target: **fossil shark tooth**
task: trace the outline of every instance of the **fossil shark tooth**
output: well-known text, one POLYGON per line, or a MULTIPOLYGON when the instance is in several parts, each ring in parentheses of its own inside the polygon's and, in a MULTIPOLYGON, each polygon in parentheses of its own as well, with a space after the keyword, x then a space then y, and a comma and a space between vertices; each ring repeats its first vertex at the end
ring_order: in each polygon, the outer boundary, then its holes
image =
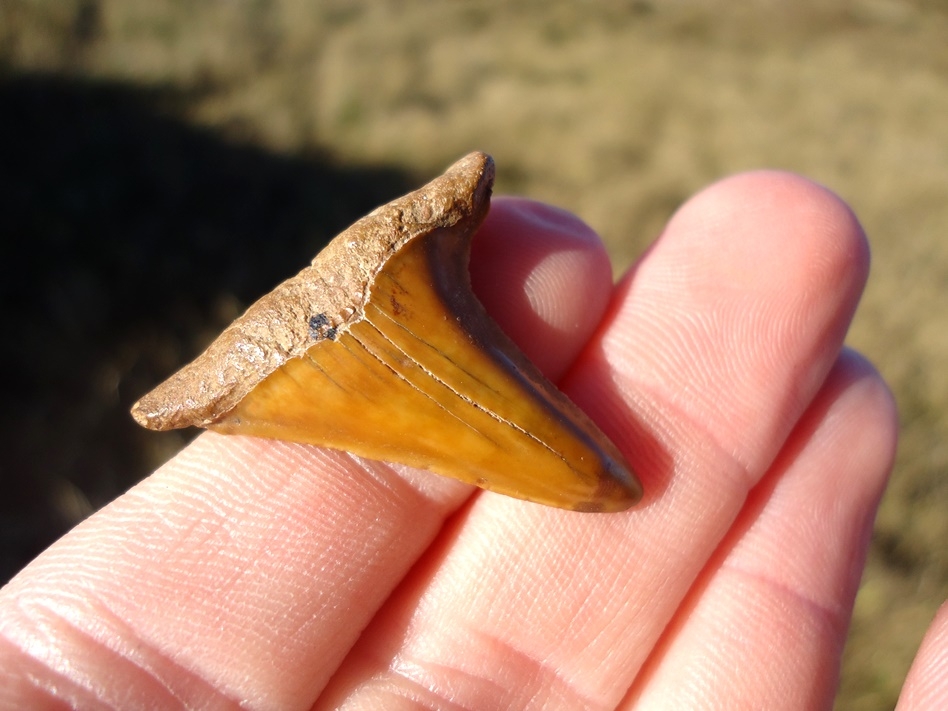
POLYGON ((362 456, 424 468, 503 494, 561 508, 585 511, 622 511, 640 500, 642 488, 620 452, 584 413, 539 372, 487 314, 472 292, 467 269, 471 239, 488 211, 495 166, 489 156, 473 152, 429 184, 370 213, 331 241, 307 268, 255 303, 195 360, 135 404, 131 413, 141 425, 158 431, 196 425, 222 432, 282 439, 346 450, 362 456))

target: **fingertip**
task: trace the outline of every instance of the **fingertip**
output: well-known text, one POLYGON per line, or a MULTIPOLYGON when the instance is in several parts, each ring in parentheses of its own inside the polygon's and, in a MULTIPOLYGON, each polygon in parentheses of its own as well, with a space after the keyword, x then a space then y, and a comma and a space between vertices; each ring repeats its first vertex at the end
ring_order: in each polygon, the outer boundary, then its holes
POLYGON ((528 199, 499 197, 495 199, 490 212, 473 243, 470 269, 473 289, 489 313, 535 364, 552 380, 560 378, 578 354, 599 323, 610 299, 612 288, 611 264, 600 238, 589 226, 567 211, 528 199))
POLYGON ((828 379, 828 384, 841 391, 845 391, 848 408, 839 410, 852 421, 850 428, 859 431, 860 449, 852 453, 853 457, 861 457, 866 463, 863 469, 867 476, 875 478, 875 485, 871 493, 874 502, 873 515, 890 476, 896 455, 899 430, 899 417, 897 404, 893 393, 874 365, 864 355, 845 347, 828 379))
POLYGON ((948 602, 944 602, 939 608, 926 633, 910 669, 898 701, 896 711, 912 711, 937 708, 948 698, 948 602))
POLYGON ((689 249, 687 235, 718 250, 740 251, 741 258, 736 261, 732 275, 739 279, 743 276, 751 288, 760 285, 754 278, 758 274, 764 281, 774 278, 768 266, 775 254, 779 254, 782 266, 787 273, 803 272, 799 264, 804 261, 811 288, 818 289, 845 284, 857 299, 868 276, 870 258, 868 241, 861 225, 848 204, 830 189, 805 177, 790 172, 775 170, 757 170, 729 176, 709 186, 687 201, 672 218, 666 232, 675 232, 680 247, 689 249), (721 231, 727 231, 727 239, 721 237, 721 231))

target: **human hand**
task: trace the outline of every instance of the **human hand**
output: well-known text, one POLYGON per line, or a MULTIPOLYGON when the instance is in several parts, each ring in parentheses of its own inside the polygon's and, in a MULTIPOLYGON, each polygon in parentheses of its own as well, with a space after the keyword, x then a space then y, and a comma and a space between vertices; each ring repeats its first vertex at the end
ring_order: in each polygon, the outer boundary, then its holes
POLYGON ((659 703, 670 708, 812 708, 832 703, 840 656, 875 512, 892 460, 897 425, 890 395, 871 365, 840 346, 866 278, 869 254, 859 224, 835 196, 800 178, 778 173, 740 175, 711 187, 686 204, 631 274, 613 289, 608 261, 597 237, 566 213, 522 200, 497 200, 473 248, 472 277, 481 301, 522 348, 619 445, 643 481, 647 495, 639 508, 617 515, 558 511, 486 493, 435 475, 296 444, 205 434, 156 473, 58 542, 0 592, 0 698, 7 707, 51 707, 55 698, 83 707, 409 708, 616 708, 659 703))

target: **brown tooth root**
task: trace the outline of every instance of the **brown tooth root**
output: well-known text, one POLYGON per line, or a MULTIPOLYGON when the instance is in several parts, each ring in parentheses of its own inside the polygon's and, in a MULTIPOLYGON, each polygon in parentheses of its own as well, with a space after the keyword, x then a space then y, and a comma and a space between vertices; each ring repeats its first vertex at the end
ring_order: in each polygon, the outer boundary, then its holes
POLYGON ((350 451, 358 455, 425 468, 499 493, 557 507, 585 511, 621 511, 640 500, 642 488, 619 451, 585 414, 548 381, 489 317, 471 290, 467 267, 471 238, 488 212, 495 165, 489 156, 473 152, 425 187, 374 211, 335 238, 308 267, 251 306, 203 354, 135 404, 131 414, 143 426, 160 430, 196 425, 220 431, 303 442, 350 451))

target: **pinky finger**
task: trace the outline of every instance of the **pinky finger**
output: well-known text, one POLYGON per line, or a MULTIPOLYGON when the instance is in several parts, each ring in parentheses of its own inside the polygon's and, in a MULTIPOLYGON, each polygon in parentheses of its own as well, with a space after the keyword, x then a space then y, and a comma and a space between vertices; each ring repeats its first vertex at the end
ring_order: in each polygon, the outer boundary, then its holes
POLYGON ((910 670, 897 706, 896 711, 913 711, 940 708, 948 697, 948 603, 944 603, 940 609, 927 632, 910 670))

